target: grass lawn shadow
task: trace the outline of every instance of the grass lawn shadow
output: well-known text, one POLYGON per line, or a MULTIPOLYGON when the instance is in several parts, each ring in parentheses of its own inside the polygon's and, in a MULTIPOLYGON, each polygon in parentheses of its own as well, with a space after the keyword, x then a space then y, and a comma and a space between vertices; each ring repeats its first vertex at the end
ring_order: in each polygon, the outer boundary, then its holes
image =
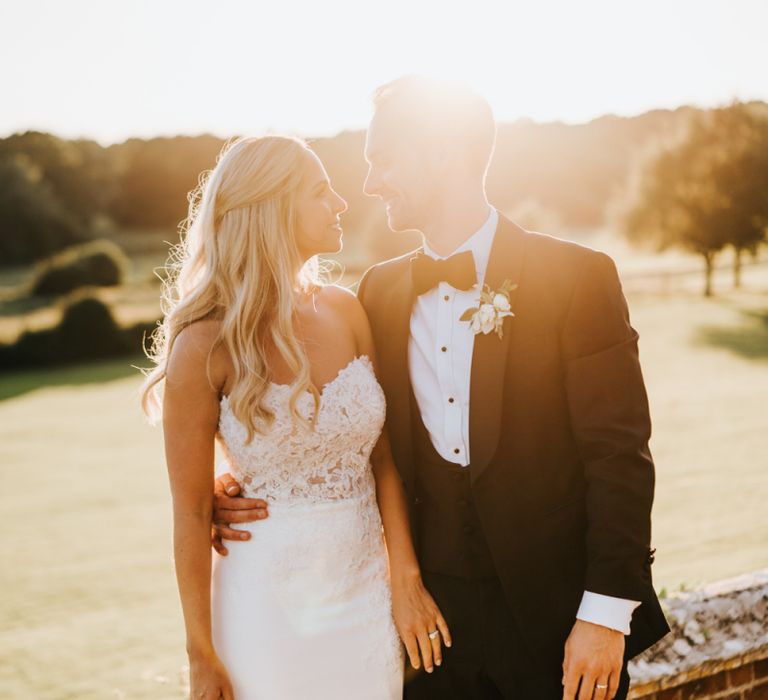
POLYGON ((144 355, 129 355, 121 357, 91 362, 44 368, 27 368, 0 373, 0 401, 11 399, 43 387, 60 386, 80 386, 88 384, 100 384, 132 376, 139 376, 139 371, 132 366, 151 367, 151 363, 144 355))
POLYGON ((700 326, 697 331, 693 341, 700 345, 706 345, 726 349, 746 359, 762 361, 768 361, 768 309, 761 310, 742 310, 741 314, 745 322, 741 327, 725 326, 700 326))

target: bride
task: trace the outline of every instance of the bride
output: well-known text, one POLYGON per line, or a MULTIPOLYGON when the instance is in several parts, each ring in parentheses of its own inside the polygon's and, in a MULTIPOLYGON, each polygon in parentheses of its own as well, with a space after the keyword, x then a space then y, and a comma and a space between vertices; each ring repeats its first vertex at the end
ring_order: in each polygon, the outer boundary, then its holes
POLYGON ((224 148, 215 166, 192 197, 186 234, 178 248, 164 295, 165 319, 155 334, 150 356, 157 366, 147 375, 142 394, 143 410, 163 422, 166 457, 173 500, 175 566, 185 624, 192 699, 401 698, 403 669, 399 633, 414 669, 441 664, 441 642, 450 646, 449 630, 434 601, 423 586, 410 535, 404 496, 384 431, 385 401, 375 373, 376 362, 367 318, 355 296, 341 287, 320 284, 316 255, 341 250, 340 214, 347 209, 315 154, 297 138, 270 136, 238 139, 224 148), (265 519, 244 525, 243 539, 230 545, 227 557, 211 554, 212 503, 215 439, 219 442, 246 496, 262 499, 265 519))

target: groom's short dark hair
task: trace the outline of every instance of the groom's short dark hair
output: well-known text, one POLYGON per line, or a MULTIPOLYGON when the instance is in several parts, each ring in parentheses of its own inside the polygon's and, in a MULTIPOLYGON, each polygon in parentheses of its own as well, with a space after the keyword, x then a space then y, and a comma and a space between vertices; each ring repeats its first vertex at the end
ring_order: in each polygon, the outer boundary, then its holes
POLYGON ((382 85, 374 91, 373 100, 376 115, 390 123, 404 136, 415 143, 439 143, 458 148, 465 156, 469 165, 479 168, 485 173, 495 146, 496 126, 491 107, 487 100, 464 84, 438 80, 416 75, 408 75, 382 85))

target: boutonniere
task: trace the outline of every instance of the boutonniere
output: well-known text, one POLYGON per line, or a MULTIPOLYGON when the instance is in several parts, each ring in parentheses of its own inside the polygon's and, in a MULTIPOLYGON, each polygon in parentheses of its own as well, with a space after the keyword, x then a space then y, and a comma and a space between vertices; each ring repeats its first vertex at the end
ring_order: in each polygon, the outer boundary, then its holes
POLYGON ((498 290, 491 290, 489 286, 484 284, 477 307, 471 307, 465 310, 460 318, 460 321, 469 321, 472 332, 476 335, 481 332, 485 334, 495 331, 499 337, 503 338, 503 321, 506 316, 515 316, 511 309, 509 294, 517 288, 518 284, 512 284, 511 280, 506 279, 498 290))

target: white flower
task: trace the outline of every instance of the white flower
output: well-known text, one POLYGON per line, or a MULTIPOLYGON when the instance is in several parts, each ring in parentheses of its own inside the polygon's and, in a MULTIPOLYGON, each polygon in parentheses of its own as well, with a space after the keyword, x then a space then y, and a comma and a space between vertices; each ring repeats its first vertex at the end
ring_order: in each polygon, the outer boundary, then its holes
POLYGON ((514 316, 511 307, 509 293, 518 287, 506 279, 498 291, 493 291, 486 285, 481 293, 477 307, 471 307, 465 310, 460 317, 460 321, 469 322, 472 333, 476 335, 481 332, 486 335, 495 331, 499 338, 503 338, 503 321, 508 316, 514 316))
POLYGON ((496 293, 493 299, 493 305, 495 309, 499 311, 506 312, 510 310, 510 302, 508 296, 505 294, 500 293, 496 293))
POLYGON ((496 310, 493 304, 487 304, 487 303, 480 306, 477 315, 481 332, 487 334, 491 332, 495 329, 496 319, 496 310))

